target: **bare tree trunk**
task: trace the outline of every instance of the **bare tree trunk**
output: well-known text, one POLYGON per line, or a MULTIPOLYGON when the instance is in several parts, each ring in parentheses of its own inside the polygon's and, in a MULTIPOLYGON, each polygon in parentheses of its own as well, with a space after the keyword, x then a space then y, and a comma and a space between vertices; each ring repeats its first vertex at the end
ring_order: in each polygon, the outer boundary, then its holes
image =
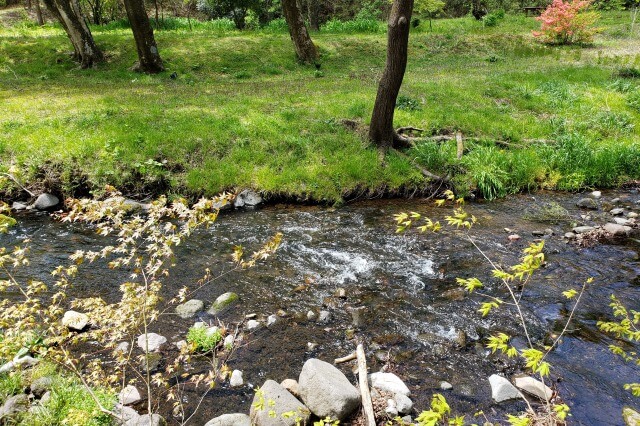
POLYGON ((308 14, 309 26, 312 30, 319 31, 319 0, 307 0, 307 8, 308 14))
POLYGON ((43 26, 44 25, 44 21, 41 8, 40 1, 41 0, 35 0, 36 12, 36 17, 37 23, 39 26, 43 26))
POLYGON ((145 9, 143 0, 124 0, 126 11, 133 33, 136 44, 139 61, 133 66, 133 70, 140 72, 151 73, 158 73, 165 70, 158 51, 153 32, 147 13, 145 9))
POLYGON ((74 48, 74 58, 80 62, 81 68, 89 68, 104 60, 103 54, 94 41, 91 33, 81 13, 76 0, 43 0, 46 6, 57 19, 65 30, 74 48))
POLYGON ((408 140, 397 134, 393 127, 393 120, 397 97, 401 86, 406 68, 407 60, 409 31, 414 0, 394 0, 388 23, 388 40, 386 65, 380 81, 371 120, 369 135, 370 140, 380 148, 386 150, 392 147, 403 147, 408 145, 408 140))
POLYGON ((300 8, 297 0, 281 0, 284 17, 288 26, 290 35, 293 42, 297 57, 302 63, 315 63, 317 58, 317 51, 310 37, 304 22, 300 8))
POLYGON ((32 6, 32 4, 31 0, 26 0, 26 9, 31 10, 32 6))

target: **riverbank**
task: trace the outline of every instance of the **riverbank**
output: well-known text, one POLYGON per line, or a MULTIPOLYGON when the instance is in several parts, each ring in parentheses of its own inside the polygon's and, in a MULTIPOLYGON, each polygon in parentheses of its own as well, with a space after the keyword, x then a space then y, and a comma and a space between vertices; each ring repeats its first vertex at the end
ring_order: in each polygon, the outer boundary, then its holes
MULTIPOLYGON (((157 31, 158 44, 169 71, 153 77, 127 71, 136 57, 129 30, 117 25, 93 28, 97 43, 108 53, 108 61, 96 69, 81 70, 68 58, 69 43, 61 29, 49 25, 39 29, 23 21, 0 19, 0 98, 4 107, 0 119, 0 173, 9 173, 35 194, 48 191, 58 195, 85 195, 109 184, 138 199, 165 193, 197 197, 240 188, 253 188, 269 198, 328 203, 357 198, 412 195, 432 190, 415 164, 441 176, 449 175, 458 192, 493 198, 524 190, 547 189, 575 190, 587 187, 612 187, 640 177, 639 80, 639 34, 629 34, 627 13, 605 13, 601 22, 603 30, 591 47, 545 47, 530 36, 538 24, 532 17, 508 16, 493 28, 467 18, 435 21, 432 32, 420 27, 411 35, 409 64, 398 107, 396 125, 421 127, 425 131, 405 157, 390 152, 381 164, 377 151, 367 145, 366 131, 385 54, 384 25, 371 33, 350 33, 346 26, 312 34, 322 54, 320 70, 296 64, 285 28, 239 32, 223 26, 197 24, 191 32, 185 22, 174 22, 173 29, 157 31), (458 160, 455 140, 448 137, 462 131, 465 154, 458 160)), ((0 181, 0 191, 5 199, 23 199, 25 194, 5 175, 0 181)))

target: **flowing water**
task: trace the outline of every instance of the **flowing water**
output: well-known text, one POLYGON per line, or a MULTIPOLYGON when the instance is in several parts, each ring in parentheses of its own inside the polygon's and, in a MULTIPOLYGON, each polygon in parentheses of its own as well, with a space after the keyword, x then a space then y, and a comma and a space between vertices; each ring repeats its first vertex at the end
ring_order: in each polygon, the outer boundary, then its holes
MULTIPOLYGON (((240 294, 241 304, 220 316, 219 320, 232 325, 253 312, 261 319, 282 309, 290 315, 270 327, 244 333, 244 341, 229 361, 230 368, 242 370, 247 386, 233 390, 223 383, 208 394, 191 424, 199 425, 224 412, 248 412, 254 394, 250 386, 260 386, 267 377, 278 381, 297 377, 305 360, 313 356, 329 361, 352 352, 357 342, 365 343, 372 372, 385 366, 406 380, 418 409, 426 408, 433 392, 444 393, 455 412, 472 414, 481 409, 492 419, 524 408, 523 402, 492 403, 488 376, 495 373, 510 375, 520 370, 502 356, 490 355, 481 343, 491 332, 502 331, 512 336, 516 345, 526 342, 514 312, 506 308, 483 319, 477 311, 481 296, 463 294, 454 278, 477 276, 487 285, 486 292, 506 298, 497 282, 490 278, 491 266, 462 232, 449 230, 436 234, 396 234, 391 215, 403 211, 416 211, 440 220, 449 209, 435 208, 429 200, 359 202, 339 209, 277 205, 255 211, 223 214, 212 228, 199 231, 177 250, 176 265, 163 290, 170 296, 184 285, 193 285, 208 267, 217 274, 233 268, 229 254, 236 243, 253 250, 277 231, 285 235, 277 255, 254 269, 228 274, 198 292, 195 297, 209 302, 228 290, 240 294), (322 325, 306 317, 308 310, 331 312, 330 321, 322 325), (453 390, 440 391, 440 382, 445 380, 453 384, 453 390), (338 289, 345 289, 344 297, 335 296, 338 289), (354 325, 353 310, 357 311, 358 321, 354 325)), ((546 264, 525 289, 522 301, 534 342, 549 342, 550 334, 561 331, 572 307, 560 294, 569 287, 578 289, 586 279, 593 276, 566 336, 549 358, 554 368, 554 386, 572 409, 572 425, 620 425, 622 406, 640 407, 638 400, 622 388, 623 383, 640 380, 638 369, 607 351, 612 339, 598 331, 597 320, 610 318, 609 295, 615 293, 629 308, 640 309, 640 242, 633 238, 580 249, 561 238, 572 227, 569 222, 546 224, 524 219, 525 213, 552 202, 565 206, 574 222, 583 212, 574 206, 579 195, 538 193, 535 197, 524 195, 490 203, 470 203, 466 208, 480 220, 470 233, 478 245, 496 264, 507 266, 518 262, 522 249, 537 238, 531 233, 551 228, 555 235, 545 237, 546 264), (510 241, 504 228, 510 228, 523 238, 510 241)), ((8 235, 0 236, 0 245, 7 246, 27 237, 32 240, 30 275, 48 281, 50 270, 78 249, 95 249, 106 243, 88 227, 58 223, 43 215, 19 215, 19 224, 8 235)), ((103 266, 84 267, 75 282, 72 297, 101 296, 112 301, 118 296, 119 276, 103 266)), ((165 315, 153 329, 173 342, 182 340, 194 319, 183 320, 174 315, 165 315)), ((603 200, 619 197, 637 208, 640 195, 634 190, 605 194, 603 200)), ((195 407, 199 393, 188 391, 184 398, 190 408, 195 407)), ((340 367, 352 378, 350 365, 340 367)), ((596 219, 606 213, 590 213, 596 219)), ((200 319, 213 321, 206 313, 200 319)))

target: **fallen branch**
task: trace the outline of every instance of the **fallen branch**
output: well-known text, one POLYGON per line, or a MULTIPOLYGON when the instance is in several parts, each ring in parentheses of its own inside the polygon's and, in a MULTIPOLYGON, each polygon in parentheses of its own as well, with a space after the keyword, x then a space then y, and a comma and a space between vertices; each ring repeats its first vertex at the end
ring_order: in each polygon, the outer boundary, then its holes
POLYGON ((424 129, 417 128, 410 126, 406 126, 408 127, 401 127, 395 130, 398 135, 403 135, 406 133, 414 133, 412 132, 423 133, 424 131, 424 129))
POLYGON ((357 358, 356 352, 354 352, 342 358, 337 358, 334 360, 334 364, 338 364, 346 362, 353 360, 357 358))
POLYGON ((19 182, 14 176, 8 173, 0 173, 1 176, 4 176, 10 179, 24 191, 28 193, 31 197, 34 197, 37 196, 22 185, 19 182))
POLYGON ((365 355, 363 345, 359 344, 357 347, 356 352, 358 364, 358 368, 359 384, 361 395, 363 409, 365 416, 365 422, 366 426, 376 426, 375 415, 368 383, 368 375, 365 355))

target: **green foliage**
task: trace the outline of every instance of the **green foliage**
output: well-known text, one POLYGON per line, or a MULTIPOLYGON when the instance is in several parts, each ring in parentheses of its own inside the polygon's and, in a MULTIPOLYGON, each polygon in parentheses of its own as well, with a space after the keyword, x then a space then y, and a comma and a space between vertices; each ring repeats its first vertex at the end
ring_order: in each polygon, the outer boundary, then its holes
POLYGON ((629 93, 626 97, 626 101, 628 106, 634 110, 638 112, 640 112, 640 90, 636 90, 634 91, 629 93))
POLYGON ((13 218, 5 215, 4 214, 0 214, 0 234, 8 232, 9 228, 16 225, 17 221, 13 218))
POLYGON ((192 344, 195 350, 199 352, 208 352, 214 349, 221 340, 222 336, 219 330, 215 330, 214 332, 210 332, 205 326, 194 326, 189 329, 186 339, 188 343, 192 344))
POLYGON ((396 104, 396 108, 401 110, 414 111, 419 111, 423 109, 419 101, 408 96, 400 95, 397 99, 396 104))
POLYGON ((345 21, 335 20, 333 19, 326 22, 321 29, 323 32, 352 34, 363 33, 382 33, 387 29, 381 21, 373 19, 360 19, 345 21))
POLYGON ((638 68, 632 67, 623 67, 616 71, 615 76, 621 78, 631 79, 635 79, 640 78, 640 71, 638 68))

